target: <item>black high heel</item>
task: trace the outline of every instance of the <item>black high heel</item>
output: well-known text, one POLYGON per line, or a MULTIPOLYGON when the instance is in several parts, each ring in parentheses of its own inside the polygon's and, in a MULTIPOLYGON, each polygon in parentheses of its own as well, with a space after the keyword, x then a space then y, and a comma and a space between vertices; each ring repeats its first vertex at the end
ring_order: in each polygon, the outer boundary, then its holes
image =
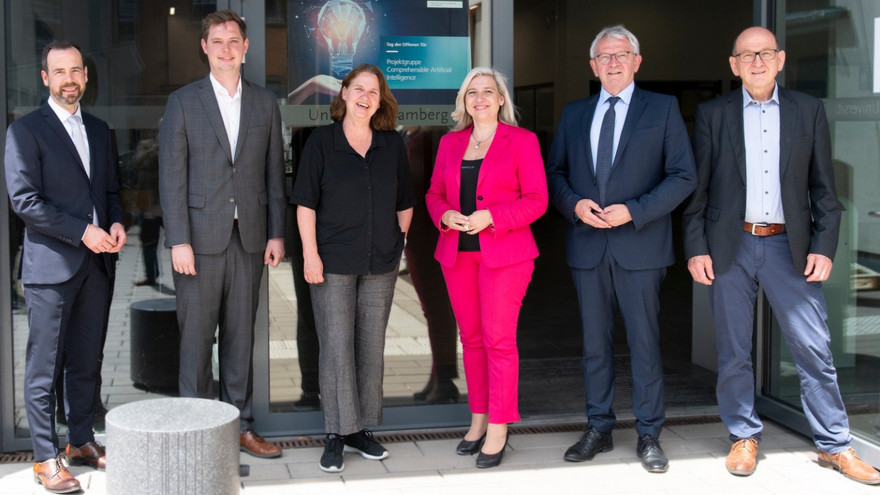
POLYGON ((481 447, 486 437, 486 433, 482 437, 475 441, 470 441, 463 439, 458 445, 455 452, 459 455, 473 455, 480 452, 481 447))
POLYGON ((507 446, 509 438, 509 431, 506 437, 505 442, 500 451, 494 454, 486 454, 481 451, 477 457, 476 462, 476 468, 489 468, 498 466, 501 462, 503 458, 504 452, 507 446))

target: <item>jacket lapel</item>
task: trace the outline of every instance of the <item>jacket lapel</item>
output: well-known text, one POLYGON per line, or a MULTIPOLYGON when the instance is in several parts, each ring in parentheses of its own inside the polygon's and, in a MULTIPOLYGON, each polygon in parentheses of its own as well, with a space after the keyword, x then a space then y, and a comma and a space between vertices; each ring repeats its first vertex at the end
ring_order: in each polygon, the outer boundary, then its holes
POLYGON ((594 119, 596 107, 598 102, 598 94, 595 94, 588 100, 585 112, 586 112, 585 118, 580 120, 585 124, 581 131, 584 144, 584 150, 586 154, 586 162, 590 173, 595 180, 595 167, 592 155, 591 128, 593 119, 594 119))
POLYGON ((208 123, 213 129, 221 147, 222 148, 231 164, 233 161, 228 137, 211 82, 208 76, 201 81, 201 86, 198 91, 199 96, 206 114, 208 123))
POLYGON ((788 165, 792 149, 791 142, 791 130, 794 129, 797 121, 797 105, 788 98, 788 93, 781 87, 779 88, 780 110, 780 177, 783 176, 788 165))
MULTIPOLYGON (((57 134, 59 139, 73 156, 76 161, 80 166, 80 170, 87 176, 85 166, 82 162, 81 158, 77 149, 66 129, 59 119, 57 115, 47 102, 42 108, 42 112, 44 117, 52 130, 57 134)), ((90 154, 92 153, 91 148, 91 140, 89 140, 90 154)))
POLYGON ((490 145, 484 158, 478 174, 478 180, 477 185, 479 186, 487 175, 497 162, 496 157, 501 156, 505 153, 506 147, 510 145, 509 134, 509 128, 506 124, 499 122, 495 135, 490 145))
POLYGON ((612 177, 616 168, 615 166, 622 155, 633 133, 637 126, 641 116, 646 106, 646 100, 645 96, 638 87, 635 87, 625 119, 624 126, 622 130, 612 165, 611 173, 612 177))
POLYGON ((744 184, 747 184, 747 178, 745 158, 744 128, 743 115, 743 98, 741 90, 731 92, 727 103, 724 109, 724 114, 725 124, 734 154, 734 158, 744 184))
POLYGON ((253 95, 249 84, 242 78, 241 80, 242 90, 240 110, 240 116, 239 131, 235 153, 235 160, 237 160, 245 143, 244 143, 247 132, 249 118, 251 114, 253 95))

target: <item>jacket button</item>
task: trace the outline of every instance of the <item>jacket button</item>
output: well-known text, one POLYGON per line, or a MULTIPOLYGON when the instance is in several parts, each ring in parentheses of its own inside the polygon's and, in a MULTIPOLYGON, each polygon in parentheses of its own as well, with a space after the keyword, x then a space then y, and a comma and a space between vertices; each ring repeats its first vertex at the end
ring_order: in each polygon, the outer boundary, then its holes
POLYGON ((235 202, 235 198, 233 197, 231 197, 227 200, 231 203, 234 203, 235 202))
POLYGON ((478 201, 479 200, 483 200, 483 197, 481 196, 477 196, 478 201))

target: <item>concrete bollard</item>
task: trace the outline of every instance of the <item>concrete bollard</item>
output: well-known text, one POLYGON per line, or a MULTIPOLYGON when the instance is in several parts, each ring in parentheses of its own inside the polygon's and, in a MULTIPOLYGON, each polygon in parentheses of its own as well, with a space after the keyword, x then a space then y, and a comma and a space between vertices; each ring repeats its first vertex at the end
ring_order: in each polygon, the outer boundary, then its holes
POLYGON ((161 398, 130 403, 115 407, 106 416, 107 494, 194 495, 231 495, 240 493, 239 462, 239 412, 236 407, 216 400, 185 398, 161 398))

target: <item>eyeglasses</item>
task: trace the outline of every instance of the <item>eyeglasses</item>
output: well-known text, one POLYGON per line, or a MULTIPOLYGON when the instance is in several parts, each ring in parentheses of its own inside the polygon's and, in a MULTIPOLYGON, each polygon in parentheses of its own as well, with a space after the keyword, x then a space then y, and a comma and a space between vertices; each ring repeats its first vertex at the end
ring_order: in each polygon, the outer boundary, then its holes
POLYGON ((605 53, 596 55, 594 58, 598 63, 602 65, 606 65, 610 63, 611 59, 614 58, 620 63, 626 63, 629 59, 632 52, 630 51, 624 51, 614 54, 607 54, 605 53))
POLYGON ((732 55, 737 58, 741 62, 747 64, 754 62, 757 57, 760 57, 762 61, 768 61, 772 60, 776 58, 777 54, 780 50, 778 49, 770 49, 766 50, 763 50, 759 52, 742 52, 738 54, 732 55))

